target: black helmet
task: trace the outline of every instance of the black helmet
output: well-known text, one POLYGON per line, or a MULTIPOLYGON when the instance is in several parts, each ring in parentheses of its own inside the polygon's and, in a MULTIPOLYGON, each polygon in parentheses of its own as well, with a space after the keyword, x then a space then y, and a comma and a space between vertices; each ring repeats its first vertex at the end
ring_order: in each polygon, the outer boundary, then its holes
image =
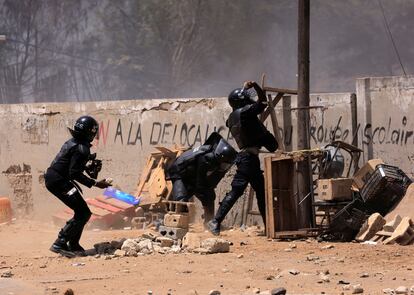
POLYGON ((245 106, 249 104, 253 104, 254 102, 251 98, 249 92, 242 88, 236 88, 230 93, 228 97, 228 101, 230 105, 233 109, 237 109, 245 106))
POLYGON ((78 118, 75 123, 73 129, 69 128, 68 128, 72 136, 77 139, 81 140, 85 140, 91 143, 97 134, 99 129, 99 126, 97 122, 93 117, 89 116, 83 116, 79 118, 78 118))

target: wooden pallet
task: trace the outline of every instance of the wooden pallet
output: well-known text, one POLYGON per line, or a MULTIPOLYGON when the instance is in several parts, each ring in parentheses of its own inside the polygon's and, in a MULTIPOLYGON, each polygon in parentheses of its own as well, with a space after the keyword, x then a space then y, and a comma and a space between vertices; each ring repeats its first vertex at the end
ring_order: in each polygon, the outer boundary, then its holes
POLYGON ((172 182, 165 179, 165 173, 164 169, 174 161, 177 157, 183 153, 186 149, 182 148, 168 149, 164 147, 155 147, 160 152, 151 153, 141 175, 139 182, 135 191, 134 196, 141 198, 140 205, 141 206, 149 205, 158 203, 162 200, 168 200, 172 190, 172 182))

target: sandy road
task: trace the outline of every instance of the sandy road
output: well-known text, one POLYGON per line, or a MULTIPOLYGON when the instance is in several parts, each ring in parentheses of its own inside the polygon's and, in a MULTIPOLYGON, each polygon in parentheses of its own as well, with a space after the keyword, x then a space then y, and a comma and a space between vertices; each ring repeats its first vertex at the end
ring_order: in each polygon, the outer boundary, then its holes
MULTIPOLYGON (((12 271, 13 277, 0 279, 0 295, 7 294, 62 294, 68 288, 72 288, 76 294, 146 294, 149 289, 155 294, 190 294, 190 290, 195 290, 200 294, 206 294, 213 289, 220 290, 222 294, 253 294, 258 288, 263 291, 278 287, 285 287, 290 294, 351 294, 351 291, 343 290, 343 286, 339 281, 349 282, 350 285, 361 284, 367 294, 383 294, 383 288, 395 288, 402 285, 409 288, 414 285, 414 246, 371 246, 352 243, 320 243, 313 241, 276 242, 237 230, 224 232, 223 237, 233 242, 230 253, 206 255, 188 253, 182 254, 155 254, 138 257, 125 257, 109 259, 89 257, 67 259, 55 255, 47 250, 56 235, 57 228, 49 224, 23 221, 19 221, 15 224, 0 227, 0 274, 8 271, 12 271), (322 282, 318 272, 330 272, 327 276, 330 282, 322 282), (322 248, 328 245, 334 245, 329 249, 322 248)), ((125 237, 139 237, 140 231, 86 231, 81 243, 87 247, 92 247, 94 243, 125 237)))

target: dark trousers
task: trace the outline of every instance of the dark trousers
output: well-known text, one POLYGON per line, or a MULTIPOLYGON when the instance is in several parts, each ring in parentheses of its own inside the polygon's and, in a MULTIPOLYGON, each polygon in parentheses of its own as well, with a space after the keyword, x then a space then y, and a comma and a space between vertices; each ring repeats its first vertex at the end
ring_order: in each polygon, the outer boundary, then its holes
POLYGON ((216 195, 215 194, 214 188, 195 189, 191 182, 184 179, 174 179, 173 182, 172 196, 175 201, 183 201, 187 202, 192 196, 196 196, 200 201, 204 209, 204 216, 205 222, 209 220, 213 217, 214 213, 214 204, 216 195))
POLYGON ((237 170, 231 184, 232 188, 230 192, 224 197, 216 214, 215 218, 220 224, 232 207, 243 194, 248 184, 250 184, 255 192, 258 206, 261 215, 264 223, 266 222, 265 205, 265 188, 263 172, 260 167, 260 161, 257 155, 246 152, 240 152, 238 155, 236 160, 237 170))
POLYGON ((68 221, 66 225, 59 234, 59 236, 67 241, 78 243, 79 241, 84 227, 90 218, 92 214, 87 204, 81 194, 80 189, 71 182, 60 177, 55 171, 48 169, 45 175, 45 183, 48 190, 67 206, 73 210, 74 214, 73 218, 68 221))

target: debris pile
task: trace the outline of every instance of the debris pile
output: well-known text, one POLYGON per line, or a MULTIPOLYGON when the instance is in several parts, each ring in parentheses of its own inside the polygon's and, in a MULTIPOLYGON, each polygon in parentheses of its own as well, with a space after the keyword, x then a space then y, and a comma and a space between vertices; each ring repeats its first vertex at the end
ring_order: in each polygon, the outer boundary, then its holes
POLYGON ((394 219, 387 223, 385 219, 378 213, 373 213, 363 225, 357 235, 356 240, 362 242, 370 241, 375 243, 392 244, 406 245, 410 245, 414 244, 414 224, 410 217, 404 217, 402 219, 400 215, 396 215, 394 219))
POLYGON ((148 255, 157 253, 162 254, 196 253, 203 254, 225 253, 230 251, 230 242, 220 238, 205 238, 203 234, 192 233, 188 233, 181 239, 174 240, 154 232, 147 232, 136 238, 117 240, 110 242, 106 242, 95 244, 93 250, 88 250, 88 255, 96 255, 97 258, 104 254, 108 259, 116 257, 130 256, 134 257, 148 255))
POLYGON ((409 196, 411 190, 407 190, 412 181, 402 170, 397 167, 384 164, 382 160, 378 159, 373 159, 363 166, 354 176, 353 195, 353 200, 347 204, 333 216, 329 225, 329 229, 320 236, 324 239, 349 241, 355 238, 359 241, 363 241, 382 242, 386 244, 398 243, 402 245, 411 244, 414 238, 413 223, 410 217, 401 218, 401 216, 397 216, 387 224, 383 217, 393 211, 397 207, 401 200, 405 198, 406 192, 409 196))

